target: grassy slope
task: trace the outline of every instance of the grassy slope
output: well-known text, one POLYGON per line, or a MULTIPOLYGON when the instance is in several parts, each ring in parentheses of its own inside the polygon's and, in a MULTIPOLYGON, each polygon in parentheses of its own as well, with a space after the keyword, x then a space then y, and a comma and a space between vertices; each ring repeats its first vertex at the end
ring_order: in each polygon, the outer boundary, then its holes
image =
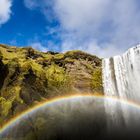
POLYGON ((31 48, 21 48, 11 47, 4 45, 0 45, 0 124, 12 117, 18 113, 23 111, 40 102, 46 99, 52 98, 54 97, 67 95, 73 93, 77 94, 78 92, 83 94, 89 92, 93 94, 97 93, 102 94, 102 86, 101 59, 95 56, 79 51, 70 51, 64 54, 60 53, 49 52, 45 53, 37 51, 31 48))

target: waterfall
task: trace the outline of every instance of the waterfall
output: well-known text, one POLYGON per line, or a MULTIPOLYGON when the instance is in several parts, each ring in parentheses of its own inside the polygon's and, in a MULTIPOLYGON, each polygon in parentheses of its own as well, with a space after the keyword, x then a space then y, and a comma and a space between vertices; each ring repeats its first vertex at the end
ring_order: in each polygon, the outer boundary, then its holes
MULTIPOLYGON (((140 45, 135 46, 137 47, 130 48, 127 52, 122 55, 120 55, 109 58, 103 60, 103 82, 104 92, 106 96, 111 96, 116 97, 122 99, 129 100, 138 103, 140 103, 140 45)), ((112 110, 109 111, 109 105, 106 103, 105 105, 106 113, 111 115, 112 117, 113 123, 120 126, 122 120, 117 116, 119 116, 119 112, 118 114, 112 110)), ((132 119, 132 118, 135 119, 135 116, 133 116, 127 111, 129 110, 126 106, 122 106, 122 118, 125 123, 126 127, 132 119)), ((116 107, 116 111, 117 109, 117 105, 114 103, 112 103, 112 106, 116 107)), ((108 121, 108 125, 110 125, 110 123, 112 122, 108 121)), ((137 115, 137 112, 134 113, 137 115)))
POLYGON ((106 96, 113 96, 118 97, 122 99, 126 99, 134 101, 140 103, 140 45, 137 46, 132 48, 127 51, 127 52, 120 56, 116 56, 111 58, 104 59, 103 62, 103 80, 104 92, 106 96))

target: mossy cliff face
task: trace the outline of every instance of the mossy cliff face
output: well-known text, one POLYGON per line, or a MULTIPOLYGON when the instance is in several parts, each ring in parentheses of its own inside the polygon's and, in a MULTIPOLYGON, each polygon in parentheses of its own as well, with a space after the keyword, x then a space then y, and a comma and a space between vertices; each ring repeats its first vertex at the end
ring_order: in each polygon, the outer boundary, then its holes
POLYGON ((70 94, 87 93, 91 93, 95 94, 97 93, 102 94, 102 88, 101 59, 95 56, 79 51, 70 51, 66 53, 62 54, 63 53, 47 52, 45 53, 37 51, 31 48, 23 48, 11 47, 4 45, 0 45, 0 124, 10 118, 17 114, 42 101, 48 99, 55 97, 62 96, 70 94))

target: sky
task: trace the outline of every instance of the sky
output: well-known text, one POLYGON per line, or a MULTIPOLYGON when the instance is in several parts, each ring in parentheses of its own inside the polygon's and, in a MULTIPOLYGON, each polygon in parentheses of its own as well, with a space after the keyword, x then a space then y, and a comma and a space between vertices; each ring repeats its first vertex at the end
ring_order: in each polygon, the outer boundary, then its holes
POLYGON ((0 0, 0 43, 15 46, 31 46, 36 49, 44 52, 48 51, 65 52, 71 50, 80 50, 103 57, 108 57, 120 54, 127 50, 129 48, 134 46, 140 42, 140 0, 0 0))

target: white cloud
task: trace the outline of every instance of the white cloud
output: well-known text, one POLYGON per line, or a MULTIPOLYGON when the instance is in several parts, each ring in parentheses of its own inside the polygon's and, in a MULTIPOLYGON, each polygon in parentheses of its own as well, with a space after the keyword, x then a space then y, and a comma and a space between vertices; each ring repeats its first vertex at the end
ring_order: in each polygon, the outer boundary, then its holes
MULTIPOLYGON (((74 48, 78 49, 76 48, 80 48, 83 50, 91 52, 101 56, 104 57, 115 55, 121 53, 132 45, 140 41, 140 33, 139 35, 140 30, 140 24, 139 26, 140 20, 140 11, 138 8, 138 3, 140 3, 136 0, 116 0, 118 1, 110 0, 105 0, 107 1, 99 0, 63 0, 56 0, 55 9, 58 17, 63 28, 67 31, 69 31, 70 36, 68 38, 68 34, 67 36, 63 38, 66 42, 64 42, 65 45, 68 40, 68 42, 74 42, 75 46, 79 46, 74 48), (97 40, 94 43, 93 40, 97 40)), ((70 47, 68 48, 72 48, 74 47, 70 47)))
POLYGON ((39 42, 34 42, 30 44, 30 46, 37 50, 44 52, 47 52, 47 48, 44 46, 39 42))
MULTIPOLYGON (((121 53, 128 48, 137 43, 140 42, 140 24, 139 26, 140 20, 140 12, 139 8, 140 4, 139 0, 115 0, 117 1, 111 0, 53 0, 53 9, 58 20, 59 20, 63 33, 61 33, 61 38, 63 42, 62 45, 62 50, 64 51, 70 49, 80 49, 94 53, 103 57, 107 57, 121 53)), ((48 0, 43 0, 43 5, 39 8, 45 9, 48 3, 48 0)), ((44 15, 48 14, 46 11, 42 10, 44 15)), ((30 1, 34 0, 27 0, 30 1)))
POLYGON ((102 0, 56 0, 55 6, 56 14, 58 15, 59 19, 61 22, 64 28, 71 31, 71 30, 82 31, 86 30, 91 28, 91 27, 95 29, 96 28, 100 26, 100 22, 102 21, 105 14, 107 14, 106 8, 107 8, 109 4, 109 0, 104 1, 102 0))
POLYGON ((53 1, 55 0, 24 0, 24 3, 25 7, 31 10, 36 10, 37 9, 46 17, 47 21, 50 21, 50 23, 53 19, 54 15, 53 14, 53 10, 52 9, 54 4, 53 1))
POLYGON ((10 18, 10 16, 12 12, 11 13, 12 0, 0 0, 0 25, 1 25, 7 22, 10 18))
POLYGON ((64 41, 62 45, 62 52, 65 52, 71 50, 82 50, 89 53, 96 55, 102 58, 106 58, 107 57, 116 55, 122 53, 122 50, 120 50, 117 48, 112 44, 103 44, 103 46, 100 46, 97 42, 96 40, 93 40, 89 42, 84 43, 86 44, 82 44, 78 46, 77 45, 77 44, 68 40, 66 41, 64 41))

